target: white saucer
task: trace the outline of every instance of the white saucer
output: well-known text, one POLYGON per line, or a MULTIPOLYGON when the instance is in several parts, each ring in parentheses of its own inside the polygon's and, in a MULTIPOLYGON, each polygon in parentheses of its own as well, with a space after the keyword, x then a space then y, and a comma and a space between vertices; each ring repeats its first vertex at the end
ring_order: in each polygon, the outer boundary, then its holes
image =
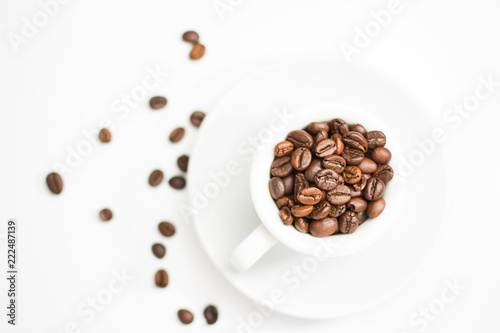
MULTIPOLYGON (((429 132, 431 125, 424 112, 413 99, 395 83, 377 73, 346 65, 338 66, 327 58, 310 58, 289 61, 268 68, 252 76, 230 91, 205 119, 195 148, 190 159, 188 184, 193 207, 197 209, 193 221, 200 241, 208 256, 232 285, 257 303, 265 303, 268 308, 271 300, 278 294, 284 294, 279 299, 285 301, 273 305, 275 311, 292 316, 308 318, 326 318, 342 316, 367 309, 387 299, 403 288, 424 266, 445 227, 447 180, 442 178, 446 173, 445 159, 439 148, 409 177, 395 188, 404 199, 398 213, 400 217, 385 234, 373 244, 361 252, 320 262, 295 252, 281 244, 274 247, 246 273, 238 273, 230 264, 228 258, 231 251, 260 223, 251 201, 249 182, 253 138, 259 138, 265 142, 274 132, 270 131, 270 122, 276 111, 284 108, 291 110, 311 104, 334 102, 347 103, 373 112, 373 116, 385 124, 385 128, 368 128, 368 130, 381 130, 388 133, 388 141, 394 140, 406 159, 415 147, 414 140, 429 132), (218 182, 214 180, 213 174, 234 170, 234 164, 239 166, 239 173, 230 177, 227 185, 222 176, 218 182), (301 273, 294 273, 295 267, 300 267, 301 273)), ((401 156, 393 156, 392 166, 397 168, 401 156)), ((377 223, 377 220, 370 220, 365 223, 377 223)))

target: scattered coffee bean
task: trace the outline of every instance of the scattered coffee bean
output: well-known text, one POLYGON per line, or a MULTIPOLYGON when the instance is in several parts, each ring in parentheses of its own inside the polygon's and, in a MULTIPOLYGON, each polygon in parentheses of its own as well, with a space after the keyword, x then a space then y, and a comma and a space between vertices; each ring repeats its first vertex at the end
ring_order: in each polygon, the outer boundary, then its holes
POLYGON ((315 183, 318 188, 322 190, 328 191, 332 190, 338 186, 338 174, 334 171, 330 169, 324 169, 320 171, 315 175, 315 183))
POLYGON ((180 141, 183 137, 185 133, 185 129, 181 127, 174 129, 171 133, 169 137, 169 139, 172 143, 176 143, 180 141))
POLYGON ((172 223, 164 221, 159 224, 158 228, 160 232, 163 236, 170 237, 174 235, 176 230, 174 225, 172 223))
POLYGON ((392 155, 390 151, 387 148, 383 147, 378 147, 372 150, 372 159, 376 162, 380 164, 387 164, 390 162, 392 155))
POLYGON ((309 225, 309 231, 313 236, 318 237, 324 237, 337 233, 339 228, 338 221, 336 218, 328 217, 321 220, 315 220, 310 222, 309 225))
POLYGON ((292 166, 293 166, 295 170, 302 171, 306 170, 309 166, 311 162, 312 159, 312 155, 309 149, 305 148, 297 148, 292 155, 291 160, 292 166))
POLYGON ((279 212, 279 215, 284 225, 290 225, 292 224, 294 219, 291 212, 290 208, 285 206, 286 207, 282 207, 279 212))
POLYGON ((169 280, 168 274, 165 270, 161 269, 162 270, 158 270, 155 276, 155 282, 156 286, 160 288, 164 288, 167 287, 169 280))
POLYGON ((204 315, 207 322, 207 324, 211 325, 215 323, 217 323, 216 322, 218 318, 218 312, 217 308, 213 305, 209 305, 205 308, 204 313, 204 315))
POLYGON ((342 174, 344 179, 345 183, 352 184, 358 183, 361 179, 362 177, 362 173, 360 169, 356 166, 347 166, 342 174))
POLYGON ((382 198, 378 199, 378 200, 370 202, 367 207, 366 212, 367 216, 371 218, 375 218, 379 216, 383 211, 385 208, 385 204, 386 206, 385 200, 382 198))
POLYGON ((335 205, 339 205, 346 204, 351 198, 351 192, 349 188, 345 185, 338 185, 334 190, 327 192, 327 199, 331 204, 335 205))
POLYGON ((113 216, 113 214, 111 210, 107 208, 104 209, 99 212, 99 216, 101 220, 106 222, 111 220, 113 216))
POLYGON ((159 96, 157 96, 150 99, 150 105, 151 109, 156 110, 164 108, 167 104, 167 100, 165 97, 159 96))
POLYGON ((312 211, 314 207, 312 206, 303 206, 297 205, 291 208, 291 210, 292 214, 296 217, 304 217, 309 215, 312 211))
POLYGON ((339 222, 339 228, 341 233, 346 234, 350 234, 356 231, 357 228, 359 224, 359 220, 355 212, 351 211, 347 211, 340 217, 339 222))
POLYGON ((199 39, 199 36, 197 32, 193 31, 186 31, 182 36, 182 40, 189 43, 194 44, 198 43, 199 39))
POLYGON ((376 177, 371 177, 368 181, 366 186, 363 191, 363 194, 366 199, 370 201, 375 201, 381 198, 385 190, 385 184, 383 181, 376 177))
POLYGON ((362 172, 362 173, 369 174, 374 173, 377 169, 377 163, 372 160, 372 159, 365 157, 364 157, 361 162, 358 166, 362 172))
POLYGON ((304 233, 308 233, 309 231, 309 224, 306 219, 302 218, 295 218, 294 223, 295 228, 300 232, 304 233))
POLYGON ((385 146, 386 142, 386 138, 385 134, 379 131, 371 131, 366 134, 366 136, 368 143, 369 148, 372 149, 385 146))
POLYGON ((179 319, 182 323, 187 325, 193 322, 194 318, 194 316, 190 311, 185 309, 182 309, 178 311, 178 317, 179 319))
POLYGON ((189 56, 191 60, 197 60, 201 59, 204 55, 206 50, 205 46, 199 43, 195 43, 197 44, 194 44, 189 56))
POLYGON ((108 143, 111 141, 112 137, 111 133, 108 129, 104 128, 100 130, 99 136, 99 140, 103 143, 108 143))
POLYGON ((192 113, 190 117, 190 121, 192 125, 198 128, 202 123, 205 117, 205 113, 204 113, 200 111, 196 111, 192 113))
POLYGON ((55 194, 59 194, 62 192, 63 188, 63 181, 61 176, 57 173, 50 173, 46 178, 46 182, 50 191, 55 194))
POLYGON ((170 186, 175 189, 179 189, 177 190, 183 189, 186 185, 186 181, 184 177, 180 176, 174 176, 176 177, 172 177, 169 181, 170 186))
POLYGON ((184 172, 187 172, 188 168, 189 158, 187 155, 183 155, 179 157, 177 161, 177 164, 180 170, 184 172))
POLYGON ((155 256, 160 259, 164 257, 166 253, 166 249, 164 245, 157 243, 152 246, 152 251, 155 256))
POLYGON ((288 141, 292 142, 295 148, 299 148, 301 147, 309 149, 311 149, 313 144, 313 139, 311 135, 305 131, 303 130, 295 130, 297 131, 293 131, 288 134, 287 141, 288 141))
POLYGON ((163 180, 164 176, 163 172, 160 170, 155 170, 150 174, 149 181, 149 185, 155 187, 159 185, 163 180))

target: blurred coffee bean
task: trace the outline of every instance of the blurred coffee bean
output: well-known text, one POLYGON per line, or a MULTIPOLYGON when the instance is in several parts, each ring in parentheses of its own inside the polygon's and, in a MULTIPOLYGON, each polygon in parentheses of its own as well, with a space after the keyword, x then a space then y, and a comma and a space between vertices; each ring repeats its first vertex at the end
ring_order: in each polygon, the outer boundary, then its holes
POLYGON ((366 211, 367 216, 371 218, 375 218, 379 216, 383 211, 385 208, 386 204, 384 199, 380 198, 379 200, 373 201, 369 203, 368 204, 366 211))
POLYGON ((271 194, 272 197, 276 200, 282 198, 285 194, 285 186, 283 180, 279 177, 274 177, 270 179, 269 184, 269 190, 271 194))
POLYGON ((49 189, 53 194, 59 194, 62 192, 63 188, 63 181, 61 176, 57 173, 50 173, 46 178, 46 182, 49 189))
POLYGON ((185 129, 181 127, 174 129, 171 133, 169 137, 169 139, 172 143, 176 143, 180 141, 183 137, 185 133, 185 129))
POLYGON ((202 58, 205 54, 206 49, 205 46, 199 43, 195 43, 197 44, 194 44, 189 56, 191 60, 198 60, 202 58))
POLYGON ((292 195, 294 192, 294 187, 295 175, 291 174, 287 176, 283 178, 282 178, 284 185, 284 195, 292 195))
POLYGON ((99 216, 101 220, 106 222, 111 220, 113 216, 113 214, 111 210, 107 208, 104 209, 99 212, 99 216))
POLYGON ((297 205, 291 208, 291 210, 292 214, 296 217, 304 217, 309 215, 312 211, 314 207, 312 206, 305 206, 297 205))
POLYGON ((366 200, 361 197, 354 197, 356 198, 351 198, 351 199, 346 205, 346 209, 349 211, 353 211, 357 213, 358 212, 365 211, 367 208, 368 202, 367 204, 366 200))
POLYGON ((188 310, 184 309, 182 309, 178 311, 178 317, 181 322, 186 325, 192 323, 194 319, 194 315, 188 310))
POLYGON ((305 131, 303 130, 295 130, 297 131, 293 131, 288 134, 287 141, 288 141, 292 142, 295 148, 299 148, 301 147, 309 149, 311 149, 313 144, 313 139, 311 135, 305 131))
POLYGON ((283 157, 278 158, 272 163, 271 168, 271 173, 273 176, 280 177, 285 177, 292 173, 293 169, 290 156, 285 156, 283 157))
POLYGON ((344 213, 346 212, 346 206, 345 204, 337 205, 333 205, 332 203, 331 208, 329 215, 330 217, 334 217, 336 218, 340 216, 344 213))
POLYGON ((310 164, 309 167, 305 170, 304 174, 306 178, 309 182, 314 182, 314 178, 317 172, 321 171, 322 169, 321 163, 322 165, 322 163, 320 159, 313 159, 310 164))
POLYGON ((160 259, 164 257, 166 253, 166 249, 164 245, 157 243, 152 246, 152 251, 155 256, 160 259))
POLYGON ((294 144, 289 141, 284 141, 277 144, 274 149, 274 152, 277 157, 282 157, 291 154, 294 150, 294 144))
POLYGON ((209 305, 205 308, 204 313, 204 315, 207 322, 207 324, 211 325, 215 323, 217 323, 216 322, 218 318, 218 312, 217 308, 213 305, 209 305))
POLYGON ((182 40, 189 43, 194 44, 198 43, 199 39, 199 36, 197 32, 193 31, 186 31, 182 36, 182 40))
POLYGON ((188 168, 189 158, 187 155, 183 155, 179 157, 177 161, 177 164, 180 170, 184 172, 187 172, 188 168))
POLYGON ((310 164, 312 159, 312 155, 308 148, 297 148, 292 155, 291 160, 292 166, 293 166, 295 170, 302 171, 306 170, 310 164))
POLYGON ((308 233, 309 231, 309 224, 306 219, 302 218, 295 218, 294 221, 294 225, 296 229, 300 232, 304 233, 308 233))
POLYGON ((167 99, 164 97, 160 96, 156 96, 156 97, 151 98, 149 104, 150 102, 150 105, 151 109, 156 110, 158 110, 164 108, 167 104, 167 99))
POLYGON ((315 220, 310 222, 309 227, 309 231, 313 236, 318 237, 324 237, 337 233, 339 228, 338 221, 336 218, 328 217, 321 220, 315 220))
POLYGON ((179 190, 184 188, 186 184, 186 181, 184 177, 180 176, 174 176, 176 177, 172 177, 169 181, 169 184, 172 188, 177 189, 179 190))
POLYGON ((366 221, 368 218, 366 211, 363 211, 356 213, 356 215, 359 221, 359 225, 366 221))
POLYGON ((392 155, 390 151, 386 148, 382 147, 378 147, 373 150, 373 151, 371 155, 373 160, 378 163, 381 164, 387 164, 390 162, 392 155))
POLYGON ((298 201, 297 196, 300 191, 305 188, 309 187, 309 183, 305 177, 304 174, 299 173, 295 175, 294 194, 294 199, 297 203, 298 201))
POLYGON ((369 178, 371 178, 372 177, 368 174, 362 174, 361 179, 358 183, 353 184, 353 187, 355 191, 362 191, 365 187, 369 178))
POLYGON ((383 181, 376 177, 371 177, 368 181, 366 186, 363 191, 363 194, 366 199, 370 201, 375 201, 381 198, 385 190, 385 184, 383 181))
POLYGON ((156 286, 160 288, 164 288, 168 285, 169 279, 168 274, 165 270, 161 269, 162 270, 158 270, 155 276, 155 282, 156 286))
POLYGON ((285 225, 291 225, 293 222, 293 217, 290 208, 285 206, 286 207, 282 207, 279 212, 279 215, 282 221, 285 225))
POLYGON ((366 134, 366 136, 368 143, 369 148, 372 149, 385 146, 386 142, 386 138, 385 134, 380 131, 371 131, 366 134))
POLYGON ((307 127, 307 131, 311 134, 314 135, 320 133, 321 131, 325 131, 327 132, 329 131, 329 127, 328 123, 324 122, 313 122, 307 127))
POLYGON ((335 154, 337 155, 341 155, 343 152, 345 148, 345 144, 344 144, 342 135, 341 135, 337 133, 332 136, 332 141, 333 139, 335 143, 337 148, 335 154))
POLYGON ((192 125, 198 128, 202 123, 205 117, 205 113, 204 113, 200 111, 196 111, 192 113, 190 117, 190 121, 192 125))
POLYGON ((354 124, 349 127, 350 131, 354 131, 360 133, 364 136, 367 134, 367 130, 366 129, 363 125, 359 124, 354 124))
POLYGON ((165 221, 164 221, 159 224, 158 228, 160 232, 163 236, 170 237, 174 235, 176 230, 174 225, 172 223, 165 221))
POLYGON ((288 196, 286 196, 277 200, 276 203, 277 207, 280 209, 283 207, 288 207, 290 208, 296 205, 292 197, 288 196))
POLYGON ((99 136, 99 140, 103 143, 108 143, 111 141, 112 137, 111 133, 108 129, 104 128, 100 130, 99 136))
POLYGON ((362 160, 362 161, 358 166, 362 172, 363 173, 367 174, 371 174, 375 172, 377 169, 377 163, 372 160, 372 159, 365 157, 362 160))
POLYGON ((356 231, 357 228, 359 224, 359 220, 355 212, 351 211, 347 211, 340 217, 339 222, 339 228, 341 233, 346 234, 350 234, 356 231))
POLYGON ((154 170, 150 175, 149 179, 148 181, 150 186, 155 187, 159 185, 163 180, 164 176, 163 172, 160 170, 154 170))

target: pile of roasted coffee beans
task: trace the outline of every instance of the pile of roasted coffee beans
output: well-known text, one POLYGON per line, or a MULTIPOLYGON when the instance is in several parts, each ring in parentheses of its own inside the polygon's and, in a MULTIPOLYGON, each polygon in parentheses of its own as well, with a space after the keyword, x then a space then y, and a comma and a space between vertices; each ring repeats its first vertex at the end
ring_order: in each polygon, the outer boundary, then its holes
POLYGON ((370 218, 377 218, 385 208, 385 201, 382 197, 387 183, 394 177, 394 171, 388 164, 391 159, 391 153, 385 146, 387 137, 380 131, 368 131, 361 124, 348 125, 344 120, 337 118, 329 122, 313 122, 303 130, 296 130, 289 133, 285 141, 278 143, 274 150, 275 158, 271 166, 271 178, 269 182, 270 193, 279 209, 279 216, 285 225, 293 224, 298 231, 318 237, 323 237, 339 233, 349 234, 355 232, 358 226, 370 218))

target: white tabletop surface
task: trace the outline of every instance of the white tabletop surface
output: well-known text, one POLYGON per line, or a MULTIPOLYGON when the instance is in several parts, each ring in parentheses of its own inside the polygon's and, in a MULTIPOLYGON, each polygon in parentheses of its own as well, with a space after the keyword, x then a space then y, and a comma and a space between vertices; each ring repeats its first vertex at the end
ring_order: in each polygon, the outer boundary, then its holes
MULTIPOLYGON (((500 83, 499 2, 495 0, 399 1, 328 1, 198 0, 180 1, 140 0, 1 1, 0 6, 0 222, 0 277, 0 332, 305 332, 492 332, 500 330, 498 320, 500 291, 498 261, 500 153, 497 134, 500 123, 500 86, 492 88, 493 92, 473 111, 449 123, 446 110, 474 95, 482 76, 500 83), (404 84, 425 107, 435 126, 444 129, 448 138, 441 145, 447 154, 451 183, 448 228, 427 266, 405 290, 376 308, 352 316, 320 321, 296 319, 277 314, 262 316, 259 309, 229 284, 205 256, 191 225, 183 220, 176 206, 188 200, 186 191, 178 192, 164 185, 153 189, 146 183, 150 172, 159 167, 169 177, 177 174, 176 157, 191 150, 198 131, 188 123, 192 110, 209 111, 232 86, 266 66, 291 57, 325 55, 348 64, 340 46, 354 45, 357 31, 374 23, 372 11, 379 12, 389 7, 397 9, 389 22, 349 59, 354 63, 379 68, 404 84), (7 301, 5 230, 9 218, 17 219, 19 267, 17 326, 6 325, 5 305, 7 301), (104 122, 112 120, 113 141, 109 145, 92 144, 89 153, 63 174, 66 187, 58 198, 48 191, 44 179, 57 163, 64 164, 69 152, 82 146, 104 122), (150 70, 168 74, 134 106, 123 108, 122 96, 138 90, 150 70), (206 56, 196 63, 186 58, 190 47, 179 39, 184 30, 197 30, 207 48, 206 56), (102 298, 117 273, 124 271, 133 278, 105 304, 90 308, 93 298, 102 298), (205 305, 212 303, 218 306, 220 314, 217 325, 207 326, 202 315, 205 305), (164 219, 174 222, 178 231, 172 239, 163 238, 157 231, 157 224, 164 219), (166 268, 170 275, 170 286, 160 290, 154 286, 153 277, 157 269, 166 268), (148 97, 164 94, 170 102, 165 109, 154 113, 148 106, 148 97), (175 316, 178 308, 188 308, 195 313, 195 323, 184 327, 175 316), (169 132, 179 126, 187 127, 186 137, 174 146, 167 141, 169 132), (150 245, 159 241, 167 246, 167 255, 161 260, 152 256, 150 245), (107 225, 98 220, 98 211, 109 206, 116 215, 107 225), (42 6, 53 14, 45 23, 42 6), (39 26, 32 30, 26 25, 34 19, 39 26)), ((426 128, 419 139, 428 138, 433 128, 426 128)), ((440 184, 425 184, 432 191, 440 191, 440 184)))

